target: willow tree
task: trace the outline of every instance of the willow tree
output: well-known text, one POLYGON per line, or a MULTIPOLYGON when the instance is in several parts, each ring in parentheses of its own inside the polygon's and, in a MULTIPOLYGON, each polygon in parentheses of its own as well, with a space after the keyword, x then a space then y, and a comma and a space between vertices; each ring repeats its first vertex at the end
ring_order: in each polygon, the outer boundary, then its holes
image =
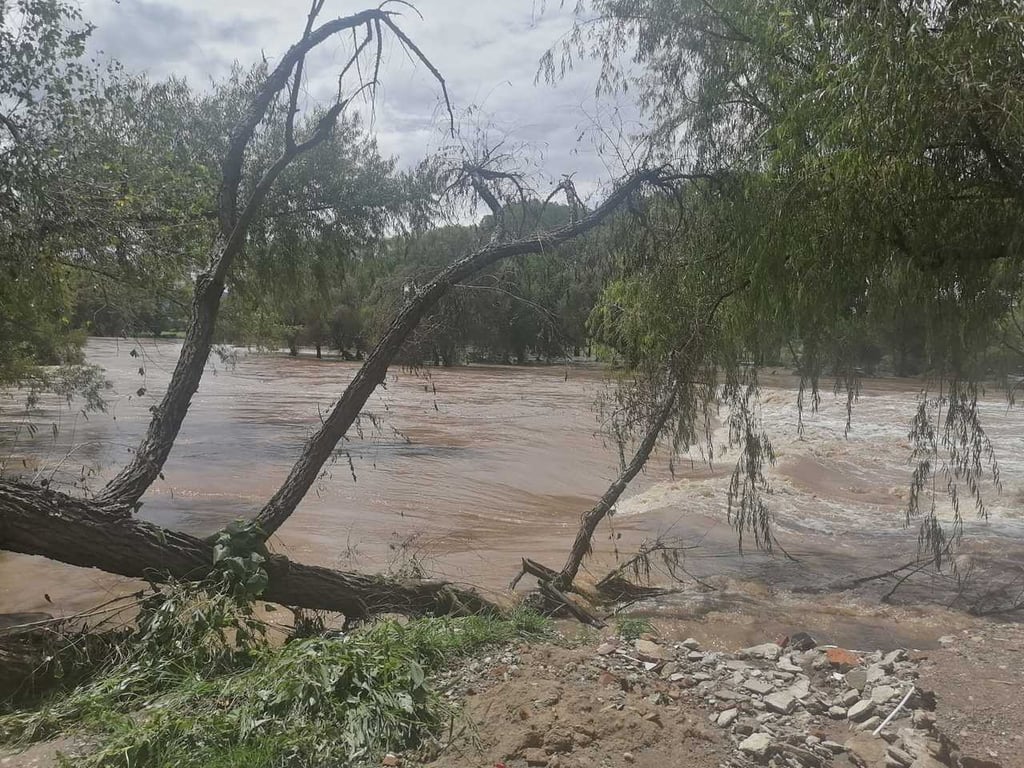
POLYGON ((772 451, 749 406, 756 395, 756 371, 745 364, 783 346, 792 353, 803 377, 797 404, 816 406, 820 377, 834 376, 852 404, 859 374, 858 343, 869 331, 912 320, 920 335, 920 355, 932 389, 922 398, 910 428, 916 462, 906 516, 921 519, 921 540, 940 565, 962 530, 961 500, 971 501, 983 515, 985 483, 998 485, 998 465, 978 417, 979 382, 992 373, 990 350, 1001 343, 1020 349, 1020 326, 1014 318, 1021 292, 1024 233, 1024 16, 1011 0, 912 0, 896 3, 777 0, 597 0, 577 3, 578 24, 566 43, 548 54, 541 69, 555 79, 582 56, 602 61, 599 90, 636 93, 653 129, 626 156, 673 160, 708 178, 697 193, 634 211, 626 229, 619 277, 595 315, 596 330, 633 365, 638 379, 622 391, 615 413, 619 436, 644 458, 651 432, 672 435, 677 445, 699 443, 701 414, 724 394, 732 406, 731 435, 740 452, 728 499, 735 523, 767 546, 772 543, 763 469, 772 451), (951 497, 956 515, 951 527, 940 525, 935 506, 943 493, 951 497), (614 55, 630 50, 630 62, 614 55))
MULTIPOLYGON (((104 488, 89 496, 78 496, 27 483, 0 479, 0 548, 134 577, 200 579, 215 569, 215 543, 260 554, 268 540, 293 514, 417 325, 452 287, 502 261, 551 250, 598 227, 622 207, 673 185, 674 177, 664 168, 640 169, 616 185, 600 204, 561 226, 520 234, 503 224, 508 187, 519 187, 518 179, 501 169, 468 162, 455 169, 449 187, 469 190, 487 203, 496 222, 488 242, 458 256, 424 284, 412 290, 363 364, 308 439, 284 482, 243 527, 237 525, 207 541, 143 522, 135 516, 144 494, 163 472, 201 379, 213 345, 225 287, 246 258, 262 212, 288 170, 329 141, 355 98, 375 91, 384 36, 390 36, 433 75, 447 104, 445 81, 424 53, 403 32, 394 13, 387 6, 320 22, 324 0, 314 0, 302 35, 253 86, 234 119, 220 158, 214 216, 215 230, 194 281, 189 321, 180 354, 161 402, 154 406, 148 429, 128 462, 104 488), (324 44, 348 46, 334 100, 300 119, 300 96, 306 92, 307 57, 324 44), (258 143, 262 131, 282 137, 279 142, 258 143)), ((422 612, 484 610, 491 606, 476 594, 434 581, 395 581, 298 564, 278 555, 266 560, 266 599, 296 606, 336 610, 354 618, 381 611, 422 612)), ((335 195, 353 194, 353 190, 335 189, 335 195)))

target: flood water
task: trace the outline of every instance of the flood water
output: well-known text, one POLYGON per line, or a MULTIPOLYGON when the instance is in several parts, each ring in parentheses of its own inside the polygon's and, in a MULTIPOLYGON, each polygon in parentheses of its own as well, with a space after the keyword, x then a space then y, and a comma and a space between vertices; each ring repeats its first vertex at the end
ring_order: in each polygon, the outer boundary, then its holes
MULTIPOLYGON (((298 510, 273 541, 273 548, 299 561, 380 572, 414 560, 430 573, 498 592, 513 578, 524 555, 558 567, 575 533, 577 520, 617 474, 617 451, 602 438, 592 404, 607 382, 607 373, 595 366, 478 367, 412 373, 395 369, 367 405, 366 415, 298 510)), ((709 467, 696 452, 670 475, 666 456, 657 458, 621 501, 612 523, 599 531, 591 570, 598 575, 642 540, 668 531, 696 547, 686 559, 693 574, 765 579, 792 588, 814 585, 847 573, 869 573, 914 556, 918 534, 902 520, 910 478, 908 429, 919 389, 911 382, 867 382, 854 411, 852 431, 845 437, 845 399, 825 395, 818 413, 805 415, 805 435, 798 436, 795 382, 786 376, 765 376, 761 412, 777 453, 771 500, 779 542, 799 562, 738 549, 735 535, 726 518, 726 494, 732 462, 721 450, 725 432, 715 432, 717 462, 709 467)), ((303 442, 357 370, 357 364, 241 352, 233 363, 212 361, 160 481, 146 494, 140 516, 168 527, 206 535, 233 519, 251 517, 283 481, 303 442)), ((105 368, 112 383, 108 412, 87 415, 50 402, 31 436, 18 418, 15 398, 4 402, 0 414, 0 457, 5 473, 97 490, 130 454, 147 424, 149 407, 158 401, 177 356, 178 342, 91 339, 86 347, 89 361, 105 368)), ((1000 460, 1002 489, 986 488, 989 520, 967 519, 971 546, 985 566, 1010 572, 1024 561, 1024 414, 994 394, 983 406, 984 421, 1000 460)), ((129 587, 115 576, 0 552, 0 611, 72 612, 95 604, 129 587)), ((939 514, 952 514, 944 500, 939 514)))

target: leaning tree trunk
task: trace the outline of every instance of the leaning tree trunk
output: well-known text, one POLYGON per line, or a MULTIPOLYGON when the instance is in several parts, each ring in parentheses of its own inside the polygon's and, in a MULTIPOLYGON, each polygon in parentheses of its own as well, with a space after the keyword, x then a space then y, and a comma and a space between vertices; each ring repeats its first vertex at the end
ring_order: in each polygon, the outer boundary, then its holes
MULTIPOLYGON (((170 578, 200 580, 213 570, 212 544, 193 536, 161 528, 126 515, 124 508, 76 498, 28 484, 0 481, 0 545, 4 550, 45 557, 78 566, 98 568, 118 575, 157 581, 170 578)), ((383 613, 429 615, 498 612, 498 608, 475 592, 455 587, 445 582, 425 580, 397 580, 295 563, 282 556, 271 556, 266 565, 270 583, 260 598, 288 606, 335 611, 353 619, 383 613)))
POLYGON ((606 491, 597 504, 582 516, 578 532, 565 564, 553 581, 557 589, 566 590, 570 589, 584 559, 591 552, 593 536, 600 522, 607 516, 629 484, 645 465, 654 449, 661 434, 673 410, 677 397, 677 389, 673 385, 669 394, 657 412, 654 419, 630 462, 606 491))

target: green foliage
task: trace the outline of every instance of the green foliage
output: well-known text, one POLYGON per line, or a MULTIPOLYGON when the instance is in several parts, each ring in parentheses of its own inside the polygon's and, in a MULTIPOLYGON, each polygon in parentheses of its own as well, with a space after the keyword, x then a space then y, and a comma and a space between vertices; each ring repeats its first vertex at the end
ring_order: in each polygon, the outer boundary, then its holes
POLYGON ((633 641, 639 639, 642 635, 654 632, 654 626, 647 620, 639 617, 619 616, 615 618, 616 633, 626 641, 633 641))
MULTIPOLYGON (((698 179, 675 199, 653 202, 626 220, 617 260, 620 276, 605 293, 592 318, 594 333, 637 373, 639 382, 618 404, 632 435, 643 434, 658 403, 673 386, 678 391, 677 420, 688 426, 705 419, 709 404, 723 402, 731 409, 730 435, 740 450, 729 498, 737 525, 768 545, 765 468, 771 446, 757 423, 756 386, 748 364, 786 363, 802 375, 798 406, 816 406, 820 378, 831 375, 852 408, 860 375, 887 370, 946 383, 911 428, 918 464, 913 498, 939 476, 958 513, 950 535, 959 531, 959 497, 969 496, 980 511, 983 482, 998 483, 998 471, 976 414, 976 382, 1018 374, 1022 332, 1014 314, 1022 296, 1024 249, 1024 73, 1015 54, 1024 42, 1024 22, 1015 3, 999 0, 965 3, 861 3, 731 0, 710 4, 693 0, 600 0, 580 5, 580 23, 562 51, 551 51, 543 66, 555 78, 581 53, 602 61, 601 89, 632 89, 655 127, 644 150, 648 162, 666 160, 698 179), (625 49, 636 53, 628 69, 608 52, 625 49), (694 325, 717 297, 713 321, 694 325), (701 389, 680 382, 704 381, 701 389)), ((936 554, 947 549, 942 527, 928 505, 912 503, 910 513, 923 515, 922 539, 936 554)))
MULTIPOLYGON (((506 619, 483 617, 421 619, 409 622, 383 621, 344 637, 318 636, 295 639, 282 646, 272 645, 252 611, 252 596, 241 592, 229 568, 203 584, 165 584, 143 602, 135 632, 119 646, 113 660, 79 687, 37 708, 0 718, 0 732, 6 741, 30 741, 76 728, 99 736, 99 747, 80 764, 98 767, 130 765, 151 768, 244 764, 269 768, 281 766, 342 765, 372 760, 384 752, 412 748, 441 729, 455 714, 429 684, 429 675, 482 648, 520 638, 539 638, 551 632, 547 619, 519 610, 506 619)), ((241 552, 251 531, 237 526, 224 551, 241 552)))

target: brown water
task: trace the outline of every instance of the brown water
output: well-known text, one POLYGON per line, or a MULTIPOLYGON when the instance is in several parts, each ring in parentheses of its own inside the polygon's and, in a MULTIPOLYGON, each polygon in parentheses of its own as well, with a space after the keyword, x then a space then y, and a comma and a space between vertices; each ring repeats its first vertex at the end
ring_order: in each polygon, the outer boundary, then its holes
MULTIPOLYGON (((429 376, 394 371, 368 404, 359 434, 351 434, 315 488, 273 542, 275 549, 301 561, 378 571, 415 556, 432 573, 500 592, 524 555, 558 566, 574 534, 577 519, 617 474, 617 452, 602 440, 591 404, 607 380, 600 368, 575 366, 538 368, 480 367, 430 371, 429 376)), ((767 579, 789 587, 812 586, 843 573, 865 573, 913 555, 917 532, 904 528, 901 516, 909 478, 907 428, 917 393, 911 382, 869 384, 856 407, 852 433, 844 438, 844 403, 826 396, 819 413, 807 416, 805 436, 797 436, 794 382, 774 376, 762 393, 762 415, 777 449, 772 502, 780 541, 800 562, 748 552, 741 557, 725 514, 729 459, 708 467, 696 455, 671 477, 665 459, 656 459, 620 504, 612 525, 598 533, 595 573, 645 538, 669 530, 698 545, 689 562, 695 574, 767 579)), ((283 481, 305 438, 357 370, 356 364, 241 353, 234 365, 211 363, 161 480, 145 496, 141 516, 166 526, 205 535, 235 518, 250 517, 283 481)), ((31 437, 6 406, 0 424, 0 457, 6 472, 97 489, 135 447, 177 357, 177 342, 92 339, 86 348, 90 361, 104 367, 113 384, 109 412, 87 417, 53 403, 36 423, 43 428, 31 437)), ((1024 414, 994 398, 984 406, 984 416, 1002 464, 1002 493, 989 489, 990 521, 969 521, 971 537, 987 564, 1010 567, 1024 561, 1024 414)), ((71 611, 92 605, 127 586, 113 576, 3 552, 0 556, 0 611, 71 611)))

